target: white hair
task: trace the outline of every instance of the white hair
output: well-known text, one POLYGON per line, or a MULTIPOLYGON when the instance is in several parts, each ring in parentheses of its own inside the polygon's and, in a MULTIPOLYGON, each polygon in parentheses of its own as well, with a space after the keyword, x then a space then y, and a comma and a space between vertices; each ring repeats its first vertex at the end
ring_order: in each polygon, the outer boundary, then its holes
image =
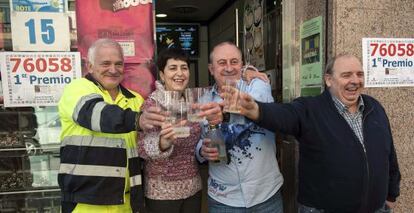
POLYGON ((94 65, 97 49, 104 46, 110 46, 114 47, 118 49, 120 53, 122 58, 124 57, 123 50, 119 43, 113 40, 107 38, 104 38, 96 40, 90 47, 89 47, 87 56, 88 60, 91 65, 94 65))

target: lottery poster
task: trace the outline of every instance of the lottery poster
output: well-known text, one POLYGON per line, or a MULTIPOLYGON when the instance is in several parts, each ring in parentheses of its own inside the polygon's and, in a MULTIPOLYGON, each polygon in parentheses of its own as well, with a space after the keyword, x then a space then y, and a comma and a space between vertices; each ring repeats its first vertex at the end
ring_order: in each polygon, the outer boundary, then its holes
POLYGON ((365 87, 397 87, 414 86, 414 39, 404 38, 363 38, 362 43, 363 55, 363 63, 365 82, 365 87))
POLYGON ((81 77, 80 53, 76 52, 0 52, 1 73, 3 94, 5 108, 6 107, 43 106, 55 106, 57 105, 65 85, 69 84, 72 80, 81 77))

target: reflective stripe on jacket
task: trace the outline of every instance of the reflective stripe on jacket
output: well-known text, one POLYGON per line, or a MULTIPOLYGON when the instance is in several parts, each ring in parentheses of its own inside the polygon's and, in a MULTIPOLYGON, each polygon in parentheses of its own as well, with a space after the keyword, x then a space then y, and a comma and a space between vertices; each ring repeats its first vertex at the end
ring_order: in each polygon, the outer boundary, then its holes
POLYGON ((99 205, 119 205, 125 202, 125 194, 130 192, 132 208, 135 213, 144 201, 141 177, 141 169, 140 160, 136 151, 136 117, 143 100, 141 96, 120 86, 120 91, 115 100, 111 98, 110 94, 99 85, 90 75, 85 78, 78 79, 66 86, 59 104, 59 114, 62 122, 61 143, 61 162, 58 180, 62 193, 62 201, 99 205))

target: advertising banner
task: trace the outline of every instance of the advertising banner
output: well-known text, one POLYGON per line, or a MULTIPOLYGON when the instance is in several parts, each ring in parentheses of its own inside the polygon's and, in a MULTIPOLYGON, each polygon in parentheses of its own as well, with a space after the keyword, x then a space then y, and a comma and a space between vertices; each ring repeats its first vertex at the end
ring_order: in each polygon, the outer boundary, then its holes
MULTIPOLYGON (((153 38, 154 27, 152 9, 152 0, 87 0, 83 1, 76 1, 76 12, 78 39, 78 49, 81 54, 82 61, 85 61, 87 57, 87 51, 91 44, 98 39, 103 38, 108 38, 116 41, 120 43, 124 51, 125 65, 125 77, 122 84, 128 88, 137 92, 145 98, 153 90, 155 78, 151 71, 150 67, 153 67, 154 43, 154 36, 153 38)), ((84 75, 88 71, 84 69, 82 71, 84 75)))
POLYGON ((402 38, 363 38, 362 43, 363 47, 363 63, 365 82, 365 87, 393 87, 414 86, 414 39, 402 38))
POLYGON ((61 13, 67 11, 67 0, 10 0, 11 10, 11 11, 24 12, 54 12, 61 13))
POLYGON ((153 64, 149 64, 143 63, 139 64, 133 63, 126 63, 124 69, 124 79, 122 83, 122 85, 129 89, 130 89, 138 93, 145 98, 153 91, 154 87, 155 77, 156 75, 151 72, 151 70, 155 70, 155 68, 153 64))
POLYGON ((78 48, 81 53, 82 59, 86 58, 88 47, 96 40, 100 38, 109 38, 117 41, 123 46, 126 63, 144 63, 152 60, 154 51, 153 32, 152 5, 152 0, 88 0, 86 1, 76 1, 76 9, 78 40, 78 48))
POLYGON ((0 52, 1 72, 4 101, 5 107, 40 106, 56 106, 59 100, 65 85, 70 83, 74 79, 81 77, 81 71, 80 54, 76 52, 0 52))

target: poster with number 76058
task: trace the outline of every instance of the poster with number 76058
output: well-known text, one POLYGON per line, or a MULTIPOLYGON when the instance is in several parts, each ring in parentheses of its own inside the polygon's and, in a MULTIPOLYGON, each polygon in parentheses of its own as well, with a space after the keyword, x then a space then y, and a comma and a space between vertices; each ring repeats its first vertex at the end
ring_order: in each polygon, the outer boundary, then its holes
POLYGON ((414 39, 404 38, 363 38, 362 44, 363 54, 363 64, 365 80, 365 87, 399 87, 414 86, 414 39))
POLYGON ((4 101, 4 106, 9 107, 38 106, 56 106, 61 96, 65 85, 69 84, 73 80, 77 78, 81 78, 81 69, 80 56, 79 52, 0 52, 1 73, 4 101))

